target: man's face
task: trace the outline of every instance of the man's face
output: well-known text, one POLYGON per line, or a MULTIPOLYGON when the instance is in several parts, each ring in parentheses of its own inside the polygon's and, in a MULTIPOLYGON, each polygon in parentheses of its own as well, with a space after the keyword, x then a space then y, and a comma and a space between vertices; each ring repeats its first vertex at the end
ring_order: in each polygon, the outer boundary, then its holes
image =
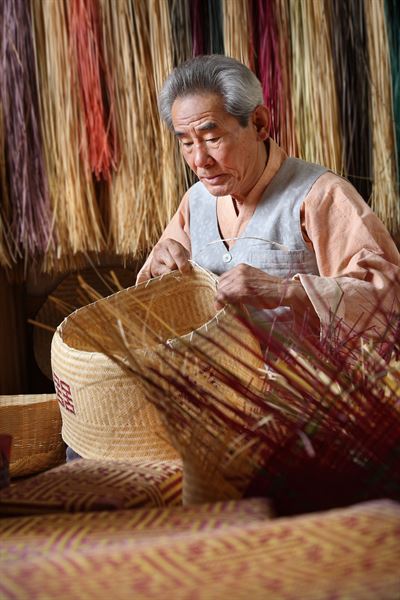
POLYGON ((175 133, 180 143, 185 160, 210 193, 215 196, 232 195, 238 199, 244 198, 256 183, 264 168, 266 160, 266 150, 263 142, 267 137, 268 111, 259 106, 252 114, 246 127, 242 127, 236 118, 227 113, 219 96, 214 94, 196 94, 177 98, 172 105, 172 120, 175 133))

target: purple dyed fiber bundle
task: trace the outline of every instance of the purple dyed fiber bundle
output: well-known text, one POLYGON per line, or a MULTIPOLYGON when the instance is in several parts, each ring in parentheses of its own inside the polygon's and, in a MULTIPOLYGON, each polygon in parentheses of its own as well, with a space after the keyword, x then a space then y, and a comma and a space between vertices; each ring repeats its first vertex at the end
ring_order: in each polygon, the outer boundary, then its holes
POLYGON ((31 25, 30 3, 25 0, 3 0, 0 4, 0 26, 1 30, 0 53, 0 91, 4 114, 4 124, 10 201, 12 212, 10 228, 18 253, 26 259, 44 254, 52 239, 52 220, 48 188, 43 155, 39 116, 37 89, 31 25))

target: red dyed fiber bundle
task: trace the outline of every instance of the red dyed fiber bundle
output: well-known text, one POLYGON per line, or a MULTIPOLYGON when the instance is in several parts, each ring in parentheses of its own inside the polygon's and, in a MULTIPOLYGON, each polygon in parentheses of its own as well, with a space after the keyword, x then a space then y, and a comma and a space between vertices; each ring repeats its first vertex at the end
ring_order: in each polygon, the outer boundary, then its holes
POLYGON ((257 19, 255 19, 256 33, 256 38, 258 41, 258 64, 259 76, 261 80, 265 104, 269 108, 271 115, 270 135, 275 139, 279 140, 280 123, 284 109, 283 102, 283 94, 282 71, 279 54, 279 38, 278 31, 271 1, 262 0, 258 0, 257 7, 257 19))
POLYGON ((80 94, 85 119, 88 153, 88 162, 91 170, 98 179, 111 180, 111 170, 116 169, 118 160, 116 144, 113 99, 112 92, 113 88, 111 75, 104 60, 101 39, 99 16, 100 11, 97 0, 70 0, 69 5, 70 40, 71 53, 74 59, 77 71, 80 94))

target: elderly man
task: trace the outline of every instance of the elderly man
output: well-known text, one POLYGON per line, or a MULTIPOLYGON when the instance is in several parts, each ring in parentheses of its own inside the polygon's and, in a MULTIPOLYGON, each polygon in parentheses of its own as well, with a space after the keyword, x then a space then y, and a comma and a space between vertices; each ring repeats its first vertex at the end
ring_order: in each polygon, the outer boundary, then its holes
POLYGON ((176 68, 165 82, 159 98, 160 115, 177 137, 185 160, 199 179, 185 194, 176 213, 138 275, 138 283, 175 269, 185 272, 190 269, 189 258, 220 276, 215 300, 218 309, 227 303, 242 303, 263 314, 266 320, 277 318, 287 322, 307 312, 311 321, 329 324, 333 314, 362 333, 379 335, 387 325, 381 313, 400 312, 397 294, 400 277, 400 257, 395 245, 384 227, 349 182, 321 166, 290 158, 269 136, 269 111, 263 104, 261 85, 255 75, 238 61, 224 56, 211 55, 194 58, 176 68))

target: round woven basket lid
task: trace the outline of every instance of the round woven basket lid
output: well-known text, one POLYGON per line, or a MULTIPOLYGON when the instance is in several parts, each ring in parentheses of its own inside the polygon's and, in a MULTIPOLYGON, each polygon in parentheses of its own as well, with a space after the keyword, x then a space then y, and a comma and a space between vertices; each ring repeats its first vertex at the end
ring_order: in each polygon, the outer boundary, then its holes
POLYGON ((15 395, 0 396, 0 434, 9 434, 12 438, 10 465, 10 473, 11 477, 33 474, 60 464, 65 460, 65 446, 61 437, 61 417, 56 396, 52 394, 40 394, 38 395, 15 395))
POLYGON ((35 326, 33 334, 33 346, 35 358, 40 370, 52 381, 51 362, 51 343, 54 331, 67 315, 90 302, 84 294, 78 279, 80 277, 102 297, 107 297, 117 289, 112 277, 113 273, 121 287, 125 288, 134 284, 136 276, 136 268, 124 268, 119 267, 100 267, 74 272, 67 275, 48 297, 36 315, 35 320, 47 328, 35 326))
MULTIPOLYGON (((150 458, 149 453, 156 450, 157 442, 166 444, 172 431, 162 409, 163 422, 153 404, 155 388, 163 397, 167 405, 176 406, 181 401, 174 387, 166 383, 173 372, 185 372, 190 380, 200 385, 214 385, 211 377, 204 378, 197 361, 193 359, 192 349, 207 354, 227 371, 238 377, 244 386, 249 385, 256 369, 263 365, 259 344, 244 326, 239 323, 230 309, 216 311, 215 304, 216 277, 195 265, 189 275, 183 275, 176 271, 121 291, 79 309, 67 317, 58 328, 52 341, 52 369, 63 420, 62 437, 77 453, 89 458, 109 457, 121 459, 136 456, 143 450, 145 457, 150 458), (215 340, 231 348, 226 353, 215 340)), ((232 404, 243 401, 243 397, 236 398, 229 387, 220 385, 218 389, 232 404)), ((182 440, 174 440, 174 445, 180 449, 182 440)), ((190 445, 190 426, 186 434, 190 445)))

